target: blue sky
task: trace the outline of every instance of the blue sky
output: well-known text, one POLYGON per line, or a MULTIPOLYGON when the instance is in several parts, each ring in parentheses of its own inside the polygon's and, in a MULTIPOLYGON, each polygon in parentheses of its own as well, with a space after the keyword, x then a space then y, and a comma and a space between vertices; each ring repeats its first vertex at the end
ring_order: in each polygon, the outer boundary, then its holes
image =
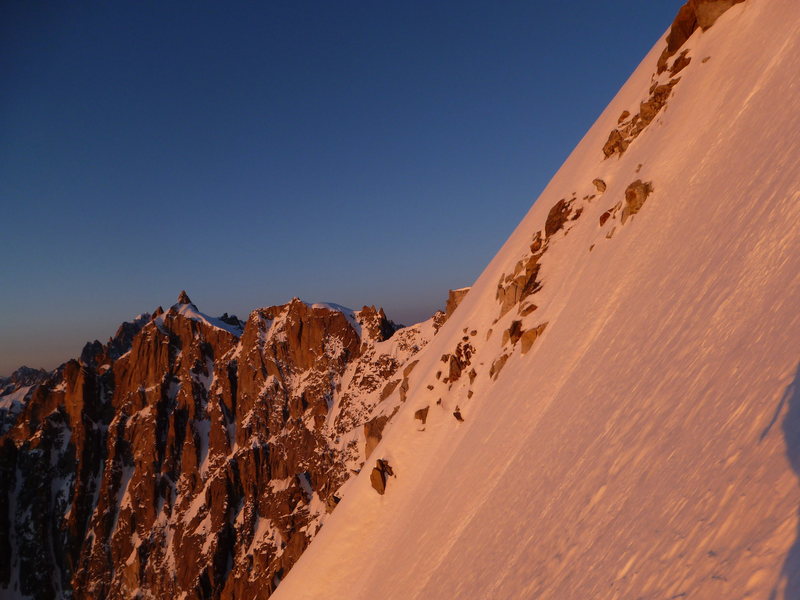
POLYGON ((246 315, 252 308, 285 302, 292 297, 350 305, 381 304, 393 319, 406 323, 424 319, 443 304, 448 289, 472 283, 591 124, 669 24, 682 1, 462 2, 44 2, 13 0, 0 4, 0 282, 0 374, 23 364, 50 368, 79 353, 85 340, 107 338, 123 320, 172 302, 184 287, 204 313, 246 315))

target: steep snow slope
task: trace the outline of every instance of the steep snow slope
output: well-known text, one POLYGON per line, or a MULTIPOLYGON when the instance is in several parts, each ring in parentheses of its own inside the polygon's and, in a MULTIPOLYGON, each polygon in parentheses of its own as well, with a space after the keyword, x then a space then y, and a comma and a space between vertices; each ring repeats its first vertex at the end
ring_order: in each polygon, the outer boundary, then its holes
POLYGON ((371 457, 387 459, 394 471, 383 496, 371 489, 369 468, 343 486, 341 503, 277 591, 276 599, 327 598, 742 598, 800 598, 797 473, 800 469, 800 148, 800 4, 795 0, 749 0, 728 10, 708 32, 696 31, 684 46, 691 58, 665 107, 621 156, 604 159, 602 148, 624 109, 634 114, 649 94, 663 40, 652 50, 561 169, 440 332, 418 356, 405 403, 371 457), (523 317, 520 303, 500 318, 497 285, 527 257, 555 202, 574 195, 571 216, 582 214, 549 238, 537 277, 542 289, 527 298, 539 307, 523 317), (621 225, 619 210, 599 227, 600 216, 625 198, 626 187, 639 178, 654 189, 639 213, 621 225), (473 345, 474 383, 464 374, 444 383, 449 357, 460 342, 473 345), (517 319, 523 331, 548 323, 526 355, 503 335, 517 319), (505 353, 509 357, 499 374, 489 377, 490 367, 505 353), (415 410, 430 406, 425 426, 413 418, 415 410), (607 183, 606 192, 593 198, 595 177, 607 183), (464 422, 453 418, 457 406, 464 422))

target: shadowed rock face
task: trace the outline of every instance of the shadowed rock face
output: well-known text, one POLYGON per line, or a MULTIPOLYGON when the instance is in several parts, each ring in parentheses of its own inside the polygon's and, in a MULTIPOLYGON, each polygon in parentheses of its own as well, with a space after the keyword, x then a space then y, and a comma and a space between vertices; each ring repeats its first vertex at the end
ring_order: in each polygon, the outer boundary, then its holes
POLYGON ((88 343, 79 360, 69 361, 51 374, 21 372, 2 382, 11 392, 25 383, 34 385, 0 441, 0 554, 11 559, 0 564, 0 586, 40 599, 65 597, 98 598, 131 598, 144 591, 153 597, 218 598, 266 598, 295 562, 338 499, 334 493, 363 460, 363 432, 382 389, 398 368, 427 342, 414 327, 399 331, 383 312, 368 306, 357 312, 294 300, 288 304, 255 310, 244 325, 234 317, 217 320, 203 316, 183 291, 176 305, 124 325, 107 344, 88 343))

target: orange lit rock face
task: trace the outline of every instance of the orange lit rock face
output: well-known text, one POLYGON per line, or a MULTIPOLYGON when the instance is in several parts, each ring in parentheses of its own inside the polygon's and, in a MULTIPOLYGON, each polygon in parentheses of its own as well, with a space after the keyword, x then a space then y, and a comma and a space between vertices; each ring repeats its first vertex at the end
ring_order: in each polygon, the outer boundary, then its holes
POLYGON ((719 17, 734 5, 742 2, 745 0, 689 0, 685 5, 681 7, 671 27, 666 39, 667 45, 658 61, 658 74, 667 69, 667 60, 678 51, 699 26, 703 31, 711 27, 719 17))
MULTIPOLYGON (((15 561, 0 568, 0 586, 16 577, 22 592, 37 598, 55 598, 68 589, 84 598, 130 598, 138 588, 159 597, 212 598, 267 597, 304 550, 323 516, 339 502, 334 493, 350 474, 347 466, 364 462, 363 447, 355 441, 367 422, 380 424, 370 439, 377 440, 389 416, 373 418, 369 413, 389 379, 426 342, 414 328, 398 331, 382 311, 368 306, 354 313, 299 301, 254 311, 245 324, 229 316, 217 321, 200 314, 184 291, 175 306, 121 327, 114 339, 86 345, 80 360, 69 361, 51 375, 39 373, 19 415, 13 415, 0 442, 0 508, 0 550, 15 561), (335 400, 338 406, 336 418, 329 420, 335 400), (352 444, 338 441, 341 435, 352 437, 352 444), (394 335, 391 348, 379 345, 394 335)), ((25 381, 1 381, 15 390, 25 381)))

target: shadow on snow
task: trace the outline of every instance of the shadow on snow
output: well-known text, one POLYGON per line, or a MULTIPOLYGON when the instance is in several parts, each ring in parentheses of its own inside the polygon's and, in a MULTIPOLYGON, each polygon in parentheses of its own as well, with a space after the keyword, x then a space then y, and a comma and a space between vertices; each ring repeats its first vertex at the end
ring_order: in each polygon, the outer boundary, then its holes
MULTIPOLYGON (((782 424, 782 428, 786 447, 787 456, 796 475, 800 478, 800 363, 798 367, 792 382, 785 390, 771 421, 760 436, 760 440, 764 439, 788 404, 788 409, 782 424)), ((784 600, 800 600, 800 509, 798 509, 798 530, 793 544, 786 557, 781 574, 781 580, 786 582, 784 600)), ((770 600, 778 600, 778 590, 776 585, 770 596, 770 600)))

